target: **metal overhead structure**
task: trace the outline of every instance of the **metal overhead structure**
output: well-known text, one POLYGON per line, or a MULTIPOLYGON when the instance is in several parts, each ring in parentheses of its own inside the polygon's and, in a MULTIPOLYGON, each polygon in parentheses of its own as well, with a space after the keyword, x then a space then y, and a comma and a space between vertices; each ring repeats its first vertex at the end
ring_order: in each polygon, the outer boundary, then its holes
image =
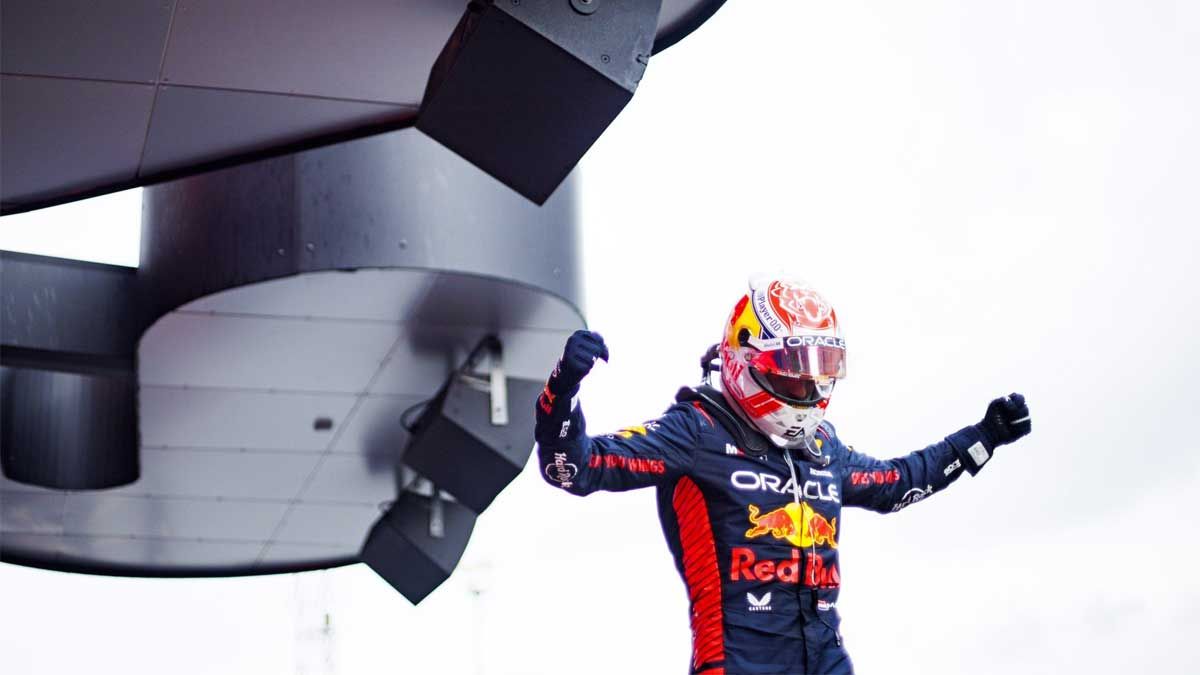
POLYGON ((533 447, 531 406, 567 335, 582 326, 573 179, 539 208, 415 130, 405 130, 234 167, 148 188, 145 194, 139 269, 0 252, 0 406, 0 561, 58 570, 133 576, 221 576, 299 571, 364 561, 389 570, 389 580, 415 603, 449 575, 467 542, 476 515, 519 472, 533 447), (363 553, 364 541, 387 512, 386 540, 363 553), (421 475, 405 462, 412 435, 420 435, 421 475), (440 476, 440 486, 421 476, 440 476))
MULTIPOLYGON (((127 188, 178 178, 202 171, 410 126, 416 119, 432 66, 466 8, 465 0, 316 0, 299 4, 285 0, 126 0, 104 3, 81 0, 6 0, 0 9, 0 213, 14 213, 127 188)), ((655 54, 694 30, 723 4, 723 0, 661 0, 653 44, 655 54)), ((606 0, 609 12, 632 0, 606 0)), ((599 5, 601 0, 573 0, 578 7, 599 5)), ((528 5, 552 0, 528 0, 528 5)))
POLYGON ((140 263, 137 270, 0 251, 0 561, 58 570, 132 576, 221 576, 301 571, 363 561, 414 603, 429 595, 456 567, 479 514, 522 468, 532 448, 531 406, 567 335, 581 326, 574 165, 632 97, 650 57, 699 27, 724 0, 165 0, 7 0, 0 5, 0 213, 15 213, 136 186, 144 190, 140 263))

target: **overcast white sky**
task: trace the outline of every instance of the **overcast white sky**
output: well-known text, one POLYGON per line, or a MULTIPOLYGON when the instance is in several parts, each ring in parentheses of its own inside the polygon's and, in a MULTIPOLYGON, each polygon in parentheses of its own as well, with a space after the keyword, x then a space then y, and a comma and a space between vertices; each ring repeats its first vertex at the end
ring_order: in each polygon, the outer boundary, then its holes
MULTIPOLYGON (((1187 0, 1005 2, 731 2, 697 33, 653 60, 635 99, 584 160, 582 219, 588 320, 607 338, 613 358, 585 383, 583 398, 592 431, 611 429, 661 413, 679 385, 696 381, 698 360, 753 271, 786 269, 808 276, 834 302, 847 330, 850 377, 838 387, 828 414, 845 440, 879 457, 906 453, 979 418, 991 397, 1016 390, 1028 394, 1034 433, 937 498, 890 517, 847 509, 841 526, 843 632, 860 673, 1199 672, 1200 596, 1194 495, 1200 492, 1200 445, 1194 437, 1200 373, 1200 289, 1193 275, 1200 249, 1200 4, 1187 0)), ((304 575, 226 580, 133 580, 65 575, 0 565, 0 667, 7 673, 121 672, 138 673, 286 673, 322 663, 314 605, 332 614, 331 658, 337 673, 533 673, 684 672, 690 649, 686 597, 662 539, 650 490, 577 499, 547 487, 532 466, 482 515, 458 573, 416 610, 364 566, 304 575)), ((32 225, 54 252, 132 264, 136 258, 136 196, 118 196, 112 208, 63 207, 72 230, 32 225)), ((0 220, 0 247, 37 251, 20 228, 48 213, 0 220)))

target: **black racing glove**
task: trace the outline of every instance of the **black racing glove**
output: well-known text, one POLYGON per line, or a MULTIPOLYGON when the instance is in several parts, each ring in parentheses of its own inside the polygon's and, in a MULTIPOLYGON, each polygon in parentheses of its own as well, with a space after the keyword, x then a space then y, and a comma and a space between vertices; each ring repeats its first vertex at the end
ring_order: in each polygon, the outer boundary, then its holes
POLYGON ((597 333, 584 330, 576 330, 568 340, 564 349, 564 353, 547 382, 547 387, 556 397, 565 394, 569 397, 575 394, 583 378, 590 372, 597 358, 607 361, 609 357, 608 349, 602 337, 597 333))
POLYGON ((1031 429, 1030 412, 1023 396, 1018 393, 1013 393, 1008 396, 991 400, 983 420, 976 425, 993 447, 1011 443, 1030 433, 1031 429))

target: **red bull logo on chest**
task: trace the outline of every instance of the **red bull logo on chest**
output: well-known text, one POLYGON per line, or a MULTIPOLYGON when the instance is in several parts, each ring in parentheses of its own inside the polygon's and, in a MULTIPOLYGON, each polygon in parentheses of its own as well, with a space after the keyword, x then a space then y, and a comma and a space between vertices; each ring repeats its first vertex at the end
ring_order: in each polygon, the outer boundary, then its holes
POLYGON ((827 563, 821 556, 807 550, 804 555, 804 566, 802 570, 800 550, 792 549, 790 559, 780 560, 759 560, 752 549, 741 547, 736 547, 731 550, 732 558, 729 569, 731 581, 780 582, 818 588, 836 588, 840 586, 840 575, 836 561, 827 563))
POLYGON ((751 539, 769 535, 777 539, 783 539, 800 548, 808 548, 814 546, 827 546, 836 550, 837 546, 836 536, 837 516, 830 520, 815 511, 806 503, 791 503, 763 514, 757 505, 749 504, 749 520, 752 525, 745 533, 746 538, 751 539))

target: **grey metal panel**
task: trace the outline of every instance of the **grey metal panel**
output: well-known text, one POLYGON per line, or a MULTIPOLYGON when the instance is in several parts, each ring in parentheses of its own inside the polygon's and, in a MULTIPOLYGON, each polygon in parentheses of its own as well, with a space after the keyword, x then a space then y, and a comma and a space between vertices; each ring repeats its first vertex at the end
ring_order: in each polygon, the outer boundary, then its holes
POLYGON ((139 276, 154 292, 145 302, 157 318, 197 298, 268 279, 291 276, 297 273, 295 238, 295 184, 291 157, 283 157, 218 171, 150 187, 143 192, 143 224, 140 245, 139 276))
POLYGON ((332 418, 335 427, 345 420, 355 400, 353 396, 333 394, 287 393, 184 388, 143 387, 139 395, 142 444, 150 446, 187 447, 254 448, 321 451, 331 442, 333 431, 314 431, 314 420, 319 417, 332 418))
POLYGON ((294 505, 272 542, 311 544, 325 544, 341 546, 351 555, 357 552, 373 523, 383 515, 378 505, 321 505, 301 503, 294 505))
POLYGON ((330 454, 325 457, 313 479, 299 495, 299 499, 306 503, 321 502, 355 503, 372 506, 395 499, 401 488, 401 477, 398 459, 389 456, 352 454, 330 454), (353 484, 354 490, 345 489, 353 484))
POLYGON ((157 571, 169 571, 177 575, 193 570, 199 573, 210 573, 213 568, 241 569, 253 565, 261 548, 258 543, 222 541, 203 541, 149 538, 65 536, 54 542, 60 550, 58 565, 70 566, 73 562, 81 564, 87 569, 102 567, 117 573, 151 574, 157 571))
MULTIPOLYGON (((257 562, 261 568, 267 569, 283 566, 294 565, 296 560, 313 561, 330 561, 330 567, 334 564, 344 564, 347 554, 345 545, 299 544, 273 542, 260 552, 260 556, 257 562)), ((355 556, 357 552, 348 555, 355 556)))
POLYGON ((487 330, 482 328, 458 329, 435 327, 409 326, 410 330, 406 337, 395 346, 390 360, 384 364, 369 390, 370 394, 401 395, 428 398, 435 393, 450 372, 461 363, 470 349, 486 335, 487 330))
POLYGON ((315 453, 290 453, 248 450, 244 451, 217 449, 163 449, 142 447, 141 452, 141 477, 136 483, 108 493, 131 496, 218 497, 236 499, 288 500, 297 494, 320 459, 315 453))
POLYGON ((0 538, 0 561, 13 563, 16 556, 20 556, 25 559, 32 557, 37 557, 50 561, 57 558, 61 541, 61 537, 56 534, 46 534, 10 532, 6 530, 0 538))
POLYGON ((198 499, 160 499, 73 493, 68 495, 64 515, 64 533, 92 536, 129 536, 257 541, 265 541, 287 508, 287 503, 275 502, 198 499))
POLYGON ((181 0, 164 66, 164 78, 173 83, 401 103, 418 105, 433 59, 455 24, 466 2, 458 0, 310 0, 299 6, 292 0, 181 0))
POLYGON ((15 492, 3 491, 0 495, 0 530, 4 531, 0 539, 6 539, 13 533, 59 534, 63 533, 63 517, 65 494, 58 492, 49 493, 15 492))
MULTIPOLYGON (((354 417, 338 437, 332 449, 335 453, 349 453, 379 455, 384 458, 372 461, 387 462, 389 458, 398 458, 407 443, 409 435, 400 424, 400 416, 410 407, 427 399, 428 395, 407 396, 369 396, 362 399, 354 417)), ((371 471, 376 470, 376 464, 371 464, 371 471)))
MULTIPOLYGON (((555 331, 503 330, 497 334, 504 346, 504 366, 506 374, 543 381, 554 366, 566 341, 575 328, 555 331)), ((510 406, 515 404, 510 401, 510 406)))
POLYGON ((354 128, 388 123, 401 124, 413 114, 413 108, 398 105, 190 87, 162 86, 159 91, 142 164, 138 173, 143 177, 200 165, 226 157, 297 143, 307 138, 344 132, 354 128))
MULTIPOLYGON (((343 271, 314 272, 294 277, 270 280, 238 288, 231 292, 214 293, 183 305, 180 311, 246 314, 252 313, 264 316, 314 317, 353 320, 395 321, 410 314, 434 282, 435 276, 423 269, 359 269, 351 272, 343 271)), ((314 242, 299 242, 307 252, 307 245, 314 242)))
POLYGON ((49 257, 0 251, 0 339, 5 346, 132 358, 143 326, 137 301, 136 269, 49 257))
POLYGON ((575 228, 565 225, 576 219, 575 179, 569 178, 542 207, 536 206, 431 139, 415 131, 407 130, 296 154, 296 190, 308 198, 297 201, 300 238, 316 244, 312 256, 304 259, 310 270, 351 267, 426 267, 516 281, 549 291, 579 308, 582 294, 575 261, 578 254, 575 228))
POLYGON ((7 494, 10 492, 23 492, 41 494, 62 494, 62 491, 36 486, 30 485, 12 480, 0 473, 0 494, 7 494))
POLYGON ((289 318, 196 314, 175 312, 158 320, 139 352, 140 377, 142 385, 178 385, 354 393, 364 391, 392 346, 402 335, 401 326, 382 322, 357 323, 289 318))
POLYGON ((498 334, 504 346, 504 367, 507 374, 536 379, 543 379, 553 366, 567 337, 574 329, 555 331, 508 329, 491 330, 483 326, 465 327, 446 327, 436 325, 425 327, 414 327, 410 333, 410 338, 397 345, 392 358, 384 367, 369 389, 371 394, 431 396, 444 380, 447 373, 460 364, 467 351, 489 332, 498 334))
POLYGON ((575 318, 564 304, 547 297, 545 293, 537 289, 509 284, 500 284, 490 278, 442 274, 428 293, 427 300, 418 307, 423 323, 439 326, 481 326, 495 328, 506 327, 554 329, 573 322, 575 318))
MULTIPOLYGON (((425 268, 513 282, 548 291, 578 310, 581 294, 575 261, 577 253, 573 180, 564 185, 543 208, 535 207, 416 131, 405 131, 229 169, 151 188, 145 193, 145 223, 139 275, 156 290, 154 302, 165 312, 197 298, 233 287, 300 273, 371 267, 425 268)), ((446 297, 429 297, 416 308, 418 314, 446 303, 446 297)))
POLYGON ((6 203, 38 200, 93 188, 98 184, 122 184, 133 179, 136 174, 154 93, 154 86, 5 75, 0 80, 0 126, 3 130, 3 151, 0 155, 0 197, 6 203))
POLYGON ((5 0, 0 7, 0 62, 5 73, 37 74, 76 78, 130 81, 152 83, 157 79, 174 0, 125 0, 102 2, 91 0, 5 0))

